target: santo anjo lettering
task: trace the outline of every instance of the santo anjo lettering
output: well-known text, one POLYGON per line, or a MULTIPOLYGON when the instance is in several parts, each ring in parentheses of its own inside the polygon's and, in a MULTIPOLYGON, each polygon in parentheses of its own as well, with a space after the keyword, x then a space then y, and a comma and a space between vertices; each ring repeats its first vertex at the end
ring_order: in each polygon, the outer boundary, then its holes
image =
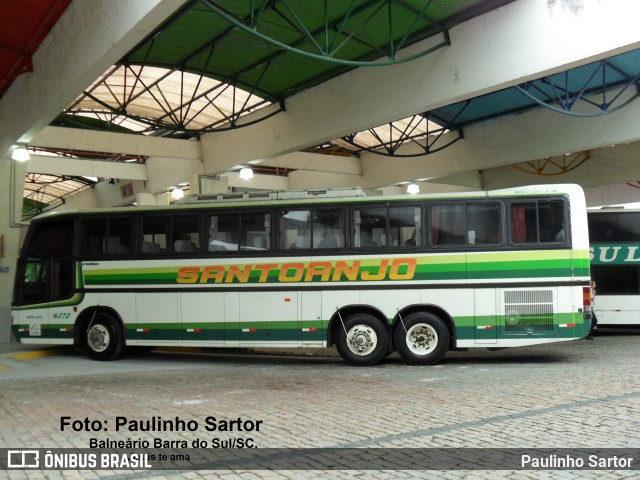
POLYGON ((311 262, 307 264, 300 262, 282 263, 267 263, 239 265, 224 265, 196 266, 182 267, 177 271, 177 284, 242 283, 265 283, 269 281, 286 282, 310 282, 319 281, 323 282, 356 281, 411 280, 415 274, 417 260, 413 258, 399 258, 394 260, 382 259, 378 265, 361 265, 361 261, 355 260, 351 262, 343 261, 330 262, 326 261, 311 262))

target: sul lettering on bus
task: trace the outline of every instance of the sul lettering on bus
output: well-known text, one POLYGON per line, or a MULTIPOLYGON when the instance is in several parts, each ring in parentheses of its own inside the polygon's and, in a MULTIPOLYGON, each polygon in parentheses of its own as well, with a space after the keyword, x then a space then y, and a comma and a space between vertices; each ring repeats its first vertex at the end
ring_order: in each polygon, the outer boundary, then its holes
POLYGON ((611 263, 615 264, 636 263, 640 263, 640 247, 635 245, 592 245, 590 248, 590 262, 598 264, 611 263))
POLYGON ((361 261, 355 260, 351 262, 343 261, 330 262, 326 261, 311 262, 307 264, 301 262, 248 264, 244 265, 228 265, 192 266, 180 268, 177 273, 177 284, 242 283, 266 283, 270 278, 273 282, 277 276, 277 282, 311 282, 318 281, 323 282, 356 281, 411 280, 415 274, 417 260, 413 258, 398 258, 393 260, 383 259, 377 266, 361 265, 361 261))

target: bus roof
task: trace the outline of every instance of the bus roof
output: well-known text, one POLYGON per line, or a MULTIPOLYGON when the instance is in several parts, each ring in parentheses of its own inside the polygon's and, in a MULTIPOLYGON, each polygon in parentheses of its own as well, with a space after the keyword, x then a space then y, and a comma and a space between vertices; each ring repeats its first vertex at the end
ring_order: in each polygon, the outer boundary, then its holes
POLYGON ((398 202, 421 199, 430 200, 480 199, 538 196, 565 195, 584 195, 581 187, 574 184, 557 184, 553 185, 535 185, 489 191, 481 191, 421 194, 383 195, 367 195, 363 189, 336 189, 242 193, 201 196, 197 199, 168 205, 155 205, 112 207, 85 209, 72 209, 48 212, 36 216, 32 220, 43 220, 52 217, 83 214, 100 213, 131 213, 137 211, 193 210, 210 208, 213 206, 221 208, 246 207, 309 205, 340 202, 345 203, 357 203, 365 201, 390 202, 398 202), (344 192, 356 190, 362 193, 339 195, 335 194, 340 190, 344 192))
POLYGON ((589 214, 597 214, 618 213, 640 213, 640 208, 636 208, 614 207, 602 207, 597 209, 588 209, 587 212, 589 214))

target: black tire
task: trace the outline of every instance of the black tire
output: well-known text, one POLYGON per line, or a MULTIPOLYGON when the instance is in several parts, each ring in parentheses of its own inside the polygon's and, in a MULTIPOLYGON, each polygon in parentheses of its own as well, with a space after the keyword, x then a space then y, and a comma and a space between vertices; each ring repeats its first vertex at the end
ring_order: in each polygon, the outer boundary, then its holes
POLYGON ((110 361, 119 357, 123 351, 124 345, 124 338, 119 324, 112 316, 105 313, 97 313, 93 319, 89 323, 84 333, 83 342, 87 354, 91 359, 101 361, 110 361))
POLYGON ((447 353, 450 339, 450 332, 443 320, 434 314, 423 312, 414 312, 399 320, 395 333, 395 347, 402 358, 408 363, 415 365, 434 365, 440 362, 447 353))
POLYGON ((336 328, 336 349, 346 363, 356 366, 368 366, 377 364, 386 356, 390 346, 390 336, 387 327, 379 319, 372 315, 364 313, 356 313, 344 319, 344 326, 339 319, 336 328))

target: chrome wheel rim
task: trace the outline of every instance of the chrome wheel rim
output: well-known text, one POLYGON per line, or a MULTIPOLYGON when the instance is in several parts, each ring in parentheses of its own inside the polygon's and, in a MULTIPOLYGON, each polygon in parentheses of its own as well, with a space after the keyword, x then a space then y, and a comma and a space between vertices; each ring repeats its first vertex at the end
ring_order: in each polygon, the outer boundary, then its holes
POLYGON ((87 341, 89 346, 93 351, 98 352, 103 352, 108 348, 110 340, 110 335, 108 329, 104 325, 99 324, 91 326, 87 333, 87 341))
POLYGON ((363 356, 370 354, 376 349, 378 342, 378 338, 376 333, 373 328, 367 325, 362 324, 352 327, 347 333, 347 345, 350 351, 356 355, 363 356))
POLYGON ((438 343, 438 335, 435 329, 431 325, 424 323, 420 323, 410 327, 406 333, 406 342, 407 346, 412 353, 418 355, 426 355, 434 351, 438 343))

